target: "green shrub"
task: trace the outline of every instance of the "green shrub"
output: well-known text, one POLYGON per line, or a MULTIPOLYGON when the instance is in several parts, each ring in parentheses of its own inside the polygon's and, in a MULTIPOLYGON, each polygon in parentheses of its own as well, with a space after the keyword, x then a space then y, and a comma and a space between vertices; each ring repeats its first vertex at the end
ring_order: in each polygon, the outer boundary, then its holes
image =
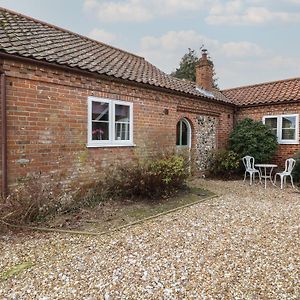
POLYGON ((299 183, 300 181, 300 151, 299 151, 295 154, 294 158, 296 161, 295 167, 294 168, 292 174, 294 181, 299 183))
POLYGON ((256 162, 265 163, 270 162, 274 155, 277 149, 278 145, 276 136, 272 133, 268 126, 264 125, 262 122, 258 122, 251 119, 245 119, 236 125, 229 138, 229 149, 233 151, 238 154, 239 158, 241 158, 244 156, 249 155, 254 157, 256 162))
POLYGON ((165 156, 144 162, 139 161, 131 162, 127 164, 117 166, 114 171, 110 173, 106 180, 106 184, 109 190, 108 193, 112 196, 116 197, 135 198, 146 198, 150 199, 159 198, 173 193, 179 189, 182 188, 189 174, 186 161, 182 156, 174 155, 165 155, 165 156))
POLYGON ((240 163, 240 159, 238 154, 233 151, 229 150, 221 150, 213 155, 212 160, 210 171, 213 175, 217 176, 221 176, 225 175, 230 177, 230 176, 234 175, 238 171, 240 163))

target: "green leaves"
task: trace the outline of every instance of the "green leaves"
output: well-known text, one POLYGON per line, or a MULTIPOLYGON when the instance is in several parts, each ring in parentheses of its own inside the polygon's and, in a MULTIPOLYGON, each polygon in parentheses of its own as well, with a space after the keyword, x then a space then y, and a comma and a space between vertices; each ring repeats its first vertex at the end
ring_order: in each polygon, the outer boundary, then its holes
POLYGON ((214 155, 214 156, 212 160, 213 162, 210 170, 213 174, 218 176, 221 175, 232 175, 239 168, 240 160, 239 155, 233 151, 229 150, 223 150, 218 152, 214 155))
POLYGON ((229 149, 237 153, 241 159, 245 155, 253 156, 257 162, 265 163, 270 162, 274 155, 276 151, 278 146, 276 137, 267 126, 260 122, 255 121, 251 119, 247 118, 238 123, 229 138, 229 149))

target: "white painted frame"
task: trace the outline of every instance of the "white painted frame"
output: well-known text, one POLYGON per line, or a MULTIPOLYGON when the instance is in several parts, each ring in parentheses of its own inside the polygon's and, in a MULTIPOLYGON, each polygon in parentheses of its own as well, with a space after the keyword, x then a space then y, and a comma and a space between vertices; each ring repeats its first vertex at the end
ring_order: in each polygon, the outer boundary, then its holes
POLYGON ((286 114, 282 115, 268 115, 264 116, 262 120, 263 124, 265 124, 265 120, 269 118, 276 118, 277 120, 277 139, 279 144, 299 144, 299 114, 286 114), (295 139, 291 140, 282 139, 282 121, 283 117, 295 117, 295 122, 296 126, 295 131, 295 139))
MULTIPOLYGON (((185 118, 183 118, 179 120, 176 125, 177 127, 178 122, 184 122, 187 126, 187 144, 189 145, 176 145, 176 147, 181 148, 186 148, 190 149, 191 147, 191 142, 192 132, 190 122, 185 118)), ((180 126, 180 142, 182 139, 182 129, 180 126)))
POLYGON ((122 101, 105 98, 98 97, 94 97, 88 97, 88 102, 87 135, 87 147, 115 147, 130 146, 134 146, 133 141, 133 103, 131 102, 122 101), (109 140, 92 140, 92 102, 103 102, 109 104, 109 140), (115 105, 121 105, 129 107, 129 124, 130 128, 129 135, 129 140, 115 140, 115 105))

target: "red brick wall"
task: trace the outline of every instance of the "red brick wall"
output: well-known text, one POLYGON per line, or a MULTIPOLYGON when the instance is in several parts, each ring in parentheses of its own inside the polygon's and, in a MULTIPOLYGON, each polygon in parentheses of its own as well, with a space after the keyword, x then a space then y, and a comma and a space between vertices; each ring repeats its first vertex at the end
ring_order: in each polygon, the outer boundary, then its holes
MULTIPOLYGON (((285 104, 281 105, 275 104, 277 105, 268 105, 252 107, 244 108, 240 108, 236 116, 238 121, 239 121, 247 117, 256 120, 261 121, 264 116, 269 115, 292 114, 300 114, 300 104, 285 104)), ((280 144, 277 153, 273 161, 280 165, 281 168, 284 167, 284 161, 288 158, 294 156, 296 152, 300 150, 300 144, 294 145, 280 144)))
MULTIPOLYGON (((3 67, 7 75, 7 107, 8 129, 8 171, 9 183, 12 184, 32 173, 50 174, 54 177, 82 181, 87 180, 98 170, 105 170, 108 165, 138 155, 144 155, 160 149, 174 148, 176 140, 176 124, 180 117, 187 117, 192 123, 192 127, 196 126, 194 117, 200 114, 217 114, 219 119, 218 134, 218 144, 220 148, 226 145, 227 137, 232 128, 232 109, 224 105, 181 96, 156 90, 143 88, 137 85, 121 83, 102 79, 98 76, 66 71, 58 68, 46 67, 39 64, 32 64, 15 61, 5 60, 3 67), (133 102, 134 120, 134 132, 133 136, 135 147, 87 148, 87 98, 92 95, 98 97, 102 97, 133 102), (162 113, 166 107, 169 111, 168 115, 162 113), (180 111, 179 107, 185 107, 184 111, 180 111)), ((193 138, 192 147, 195 147, 193 138)))

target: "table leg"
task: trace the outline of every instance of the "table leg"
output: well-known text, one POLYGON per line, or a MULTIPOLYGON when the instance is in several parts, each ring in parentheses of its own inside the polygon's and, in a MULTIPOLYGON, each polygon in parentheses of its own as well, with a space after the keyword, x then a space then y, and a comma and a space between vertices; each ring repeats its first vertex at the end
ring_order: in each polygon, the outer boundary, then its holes
POLYGON ((270 180, 273 185, 276 186, 275 182, 272 180, 272 173, 274 168, 272 167, 270 171, 270 180))

